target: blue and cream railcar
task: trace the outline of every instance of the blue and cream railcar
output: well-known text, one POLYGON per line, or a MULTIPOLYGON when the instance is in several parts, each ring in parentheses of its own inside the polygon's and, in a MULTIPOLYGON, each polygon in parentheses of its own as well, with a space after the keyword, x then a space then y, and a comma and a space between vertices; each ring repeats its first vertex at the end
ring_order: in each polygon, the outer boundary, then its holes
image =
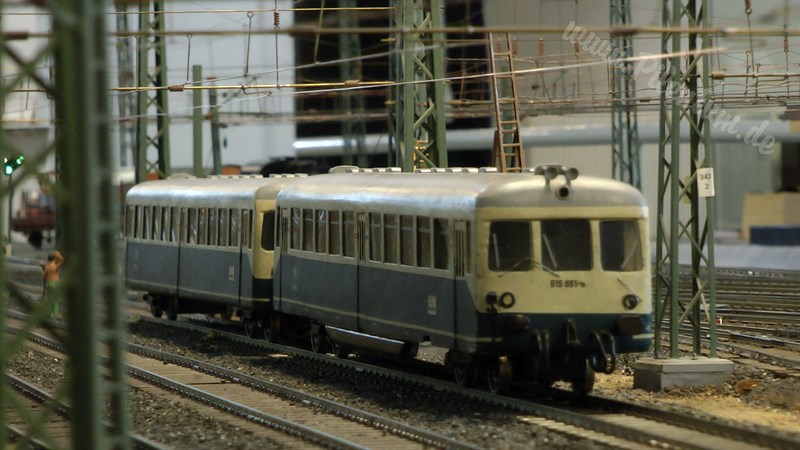
POLYGON ((361 347, 411 353, 418 343, 425 342, 448 349, 447 360, 459 383, 468 384, 478 375, 486 378, 493 392, 504 388, 512 381, 571 381, 575 391, 590 391, 596 371, 612 371, 616 353, 645 351, 650 345, 652 334, 647 229, 648 210, 643 196, 633 187, 611 180, 581 177, 573 170, 548 165, 526 173, 344 173, 316 176, 284 187, 278 195, 279 229, 276 245, 275 310, 312 320, 311 346, 320 352, 329 345, 337 355, 361 347))
MULTIPOLYGON (((269 316, 271 310, 275 212, 275 201, 278 189, 292 178, 222 177, 218 178, 181 178, 146 182, 133 187, 126 196, 125 266, 127 283, 130 288, 146 292, 145 298, 155 316, 161 316, 164 310, 172 320, 180 313, 200 312, 230 314, 234 312, 241 316, 249 335, 253 335, 269 316)), ((262 327, 268 334, 271 327, 262 327)))

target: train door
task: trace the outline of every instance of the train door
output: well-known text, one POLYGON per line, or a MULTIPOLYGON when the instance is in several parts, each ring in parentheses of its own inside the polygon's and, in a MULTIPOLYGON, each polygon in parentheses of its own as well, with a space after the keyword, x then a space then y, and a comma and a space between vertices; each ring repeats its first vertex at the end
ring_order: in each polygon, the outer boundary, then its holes
POLYGON ((367 254, 369 243, 367 213, 357 213, 356 238, 356 260, 356 307, 357 315, 356 328, 360 330, 361 326, 360 322, 361 308, 361 304, 364 294, 369 292, 370 287, 366 285, 366 278, 364 272, 367 259, 367 254))
POLYGON ((453 336, 456 350, 461 349, 456 337, 460 335, 465 335, 467 330, 463 330, 468 320, 470 311, 473 309, 467 277, 471 272, 470 235, 469 222, 461 221, 455 221, 453 231, 453 249, 454 299, 453 303, 454 313, 453 336))

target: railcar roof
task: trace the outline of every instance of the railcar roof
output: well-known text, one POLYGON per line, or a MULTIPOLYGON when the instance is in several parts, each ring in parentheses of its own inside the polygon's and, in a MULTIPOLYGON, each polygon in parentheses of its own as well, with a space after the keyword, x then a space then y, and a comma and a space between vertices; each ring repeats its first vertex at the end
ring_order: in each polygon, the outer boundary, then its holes
POLYGON ((495 173, 366 173, 327 174, 310 177, 299 183, 286 186, 278 195, 279 202, 313 202, 325 199, 355 204, 369 202, 398 207, 409 206, 433 210, 457 208, 472 209, 486 207, 576 207, 621 206, 646 207, 646 200, 638 190, 627 184, 609 179, 581 176, 571 182, 571 191, 567 199, 559 199, 555 194, 558 189, 566 184, 564 177, 560 176, 551 181, 549 188, 543 176, 526 173, 501 174, 495 173))
POLYGON ((163 198, 169 199, 177 203, 182 201, 189 202, 196 200, 226 199, 234 201, 239 200, 253 200, 256 196, 257 191, 262 188, 280 184, 279 179, 269 178, 188 178, 186 179, 172 179, 143 182, 130 189, 127 194, 126 202, 139 202, 163 198))

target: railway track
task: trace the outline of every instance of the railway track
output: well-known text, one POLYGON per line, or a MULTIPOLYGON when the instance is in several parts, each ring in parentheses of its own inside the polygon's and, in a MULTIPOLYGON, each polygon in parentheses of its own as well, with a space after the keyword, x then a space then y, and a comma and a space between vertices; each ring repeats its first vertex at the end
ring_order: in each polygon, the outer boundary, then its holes
MULTIPOLYGON (((498 396, 478 390, 461 388, 448 381, 365 364, 360 362, 340 359, 231 334, 224 336, 237 343, 253 345, 267 353, 276 352, 335 366, 344 370, 343 377, 365 377, 364 383, 375 383, 375 376, 380 380, 391 380, 396 389, 399 383, 408 383, 418 390, 424 389, 446 394, 453 402, 457 398, 463 398, 460 402, 473 401, 471 408, 481 410, 480 404, 490 405, 513 414, 519 420, 573 436, 592 440, 601 444, 631 448, 654 445, 675 448, 713 449, 724 448, 789 448, 797 442, 791 438, 777 436, 768 430, 747 429, 739 425, 724 424, 714 420, 706 420, 642 406, 595 397, 589 397, 581 401, 566 404, 563 392, 549 391, 549 401, 541 401, 542 391, 538 390, 529 398, 513 398, 498 396)), ((203 326, 180 322, 172 322, 167 325, 202 332, 203 326)), ((156 319, 145 318, 150 323, 164 322, 156 319)))
MULTIPOLYGON (((19 394, 16 398, 15 408, 8 408, 4 425, 9 433, 10 439, 19 448, 68 448, 70 444, 70 431, 68 419, 70 412, 70 407, 53 396, 47 391, 28 382, 20 377, 5 373, 5 380, 10 389, 19 394), (44 410, 51 411, 45 417, 44 423, 37 425, 47 430, 44 438, 31 439, 28 428, 30 423, 24 411, 29 412, 41 417, 44 410)), ((131 447, 140 450, 164 450, 162 446, 139 435, 130 435, 131 447)))
MULTIPOLYGON (((776 436, 768 430, 742 429, 741 425, 732 426, 648 408, 591 397, 584 402, 564 406, 564 400, 554 393, 552 401, 544 403, 523 398, 510 399, 479 391, 459 388, 448 381, 361 363, 357 361, 343 360, 248 338, 184 321, 172 322, 145 317, 140 320, 147 324, 203 334, 214 333, 238 348, 243 345, 256 348, 258 353, 286 355, 287 360, 300 360, 312 370, 322 364, 341 371, 337 376, 365 384, 379 384, 405 392, 429 392, 432 399, 446 398, 460 405, 464 411, 478 411, 491 407, 513 416, 515 421, 540 427, 559 433, 616 447, 634 448, 654 445, 675 448, 790 448, 797 443, 789 437, 776 436)), ((204 364, 196 360, 189 365, 198 366, 204 364)), ((243 375, 232 375, 237 379, 243 375)))
MULTIPOLYGON (((340 449, 384 448, 432 448, 473 449, 477 448, 428 431, 282 386, 235 371, 193 359, 137 345, 129 344, 127 372, 133 378, 132 387, 153 392, 153 387, 173 393, 212 409, 214 417, 259 434, 259 442, 269 442, 282 448, 308 447, 309 443, 316 447, 340 449)), ((60 344, 40 335, 32 335, 30 340, 45 350, 39 350, 57 358, 64 358, 60 344)))

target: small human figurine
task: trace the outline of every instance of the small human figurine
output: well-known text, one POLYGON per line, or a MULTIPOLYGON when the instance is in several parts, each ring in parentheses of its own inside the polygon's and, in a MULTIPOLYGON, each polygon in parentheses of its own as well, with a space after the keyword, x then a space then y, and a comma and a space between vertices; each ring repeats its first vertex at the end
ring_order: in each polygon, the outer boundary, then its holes
POLYGON ((57 250, 48 256, 48 262, 42 267, 42 276, 44 284, 44 293, 43 300, 51 303, 50 313, 50 317, 54 317, 59 315, 59 308, 60 296, 57 291, 57 287, 59 279, 59 271, 65 261, 60 252, 57 250))

